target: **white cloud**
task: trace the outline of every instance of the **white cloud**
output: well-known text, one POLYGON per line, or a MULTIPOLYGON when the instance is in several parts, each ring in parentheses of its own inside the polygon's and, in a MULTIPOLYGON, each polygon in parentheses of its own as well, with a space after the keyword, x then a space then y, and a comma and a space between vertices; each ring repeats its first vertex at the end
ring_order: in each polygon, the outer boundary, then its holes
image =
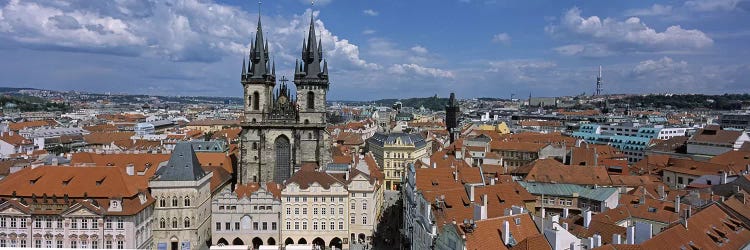
POLYGON ((562 55, 571 56, 576 56, 578 55, 586 57, 603 57, 615 54, 611 51, 604 45, 600 44, 595 44, 591 43, 589 44, 574 44, 566 45, 554 48, 553 50, 562 55))
POLYGON ((557 64, 551 61, 541 60, 517 59, 519 60, 509 60, 493 61, 489 62, 489 67, 488 72, 499 73, 505 74, 515 80, 526 81, 532 81, 537 79, 534 74, 550 70, 558 66, 557 64))
POLYGON ((428 53, 428 51, 425 47, 418 45, 417 45, 413 47, 412 46, 411 51, 412 51, 418 54, 424 54, 428 53))
POLYGON ((644 9, 633 9, 626 11, 626 15, 633 16, 662 16, 669 15, 673 12, 673 7, 669 5, 654 4, 650 8, 644 9))
POLYGON ((492 41, 496 43, 509 44, 511 41, 511 36, 506 33, 498 33, 500 34, 495 34, 492 39, 492 41))
POLYGON ((362 34, 367 35, 371 35, 376 33, 376 31, 371 29, 366 29, 362 31, 362 34))
POLYGON ((713 40, 700 30, 692 29, 684 29, 678 25, 667 27, 664 31, 660 32, 648 26, 636 17, 631 17, 623 21, 616 20, 611 18, 601 18, 597 16, 582 17, 580 8, 572 8, 565 13, 561 19, 560 24, 548 26, 545 29, 548 33, 565 37, 578 38, 590 42, 606 43, 610 49, 617 48, 627 50, 648 50, 701 49, 713 45, 713 40))
POLYGON ((394 64, 387 69, 391 73, 401 75, 415 74, 421 76, 425 76, 437 78, 447 78, 451 79, 454 78, 454 74, 450 71, 440 69, 436 68, 425 67, 420 65, 414 64, 394 64))
POLYGON ((703 12, 712 11, 732 11, 738 9, 738 4, 742 1, 738 0, 692 0, 685 2, 684 6, 694 11, 699 11, 703 12))
POLYGON ((687 71, 688 63, 684 61, 676 61, 669 57, 664 57, 657 60, 647 60, 639 62, 633 69, 632 73, 638 76, 641 76, 649 74, 656 74, 660 75, 680 73, 687 71))
POLYGON ((371 9, 367 9, 363 11, 364 14, 370 16, 377 16, 380 14, 376 11, 371 9))

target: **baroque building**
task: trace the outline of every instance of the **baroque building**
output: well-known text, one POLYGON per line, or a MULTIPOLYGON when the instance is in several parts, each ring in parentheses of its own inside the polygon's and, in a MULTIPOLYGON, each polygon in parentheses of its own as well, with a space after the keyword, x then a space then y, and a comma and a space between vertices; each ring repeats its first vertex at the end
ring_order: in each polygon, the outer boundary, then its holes
POLYGON ((327 63, 323 58, 321 39, 316 39, 315 22, 311 15, 308 38, 303 40, 301 58, 295 65, 294 83, 296 88, 294 96, 291 87, 286 85, 287 79, 282 77, 280 86, 276 87, 275 65, 269 58, 268 40, 264 40, 261 22, 259 17, 256 35, 249 56, 249 61, 247 65, 243 62, 241 81, 244 91, 244 119, 241 123, 241 160, 237 178, 240 183, 263 182, 273 181, 277 183, 284 183, 304 163, 314 163, 318 166, 325 166, 330 160, 330 147, 328 141, 329 135, 325 132, 326 118, 326 96, 329 85, 327 63))

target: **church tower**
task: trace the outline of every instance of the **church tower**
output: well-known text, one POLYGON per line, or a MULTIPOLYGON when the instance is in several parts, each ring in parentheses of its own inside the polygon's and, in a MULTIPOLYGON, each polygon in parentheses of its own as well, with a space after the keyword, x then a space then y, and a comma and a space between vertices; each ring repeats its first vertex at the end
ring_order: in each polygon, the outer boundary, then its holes
POLYGON ((323 58, 322 42, 321 39, 316 39, 315 22, 312 13, 310 23, 307 39, 302 42, 302 60, 295 63, 295 73, 294 80, 297 90, 297 95, 300 106, 300 119, 306 124, 326 124, 326 105, 325 101, 329 85, 327 63, 323 58))
POLYGON ((275 86, 275 65, 269 62, 268 42, 264 40, 260 16, 259 16, 256 33, 255 40, 252 44, 247 67, 243 58, 241 81, 244 90, 245 102, 244 111, 245 109, 245 121, 253 123, 264 121, 263 113, 268 113, 272 105, 273 90, 275 86))
POLYGON ((260 18, 259 16, 257 31, 249 57, 249 65, 243 64, 241 79, 244 90, 245 106, 240 145, 240 161, 237 173, 238 182, 242 184, 273 181, 277 183, 283 183, 288 179, 304 164, 314 164, 320 167, 324 167, 331 162, 329 135, 325 130, 326 122, 326 95, 328 88, 327 64, 322 58, 321 41, 315 38, 314 19, 311 18, 310 31, 307 41, 303 41, 302 60, 296 60, 294 81, 297 95, 286 83, 286 78, 282 76, 280 85, 276 87, 275 68, 274 62, 269 62, 268 42, 264 40, 260 18))
POLYGON ((445 108, 446 113, 445 118, 446 129, 448 130, 450 137, 450 144, 453 144, 456 139, 458 139, 458 133, 460 132, 458 127, 458 123, 460 108, 456 99, 455 98, 455 94, 451 93, 448 103, 445 108))

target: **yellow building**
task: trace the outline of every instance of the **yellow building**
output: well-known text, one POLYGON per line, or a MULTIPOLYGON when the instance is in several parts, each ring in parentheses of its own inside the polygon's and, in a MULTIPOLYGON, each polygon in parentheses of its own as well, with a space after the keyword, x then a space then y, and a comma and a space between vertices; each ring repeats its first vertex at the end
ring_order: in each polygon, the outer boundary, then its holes
POLYGON ((503 122, 496 125, 485 124, 479 125, 475 128, 476 130, 489 131, 493 131, 498 133, 502 135, 503 134, 507 134, 511 133, 509 128, 505 122, 503 122))
POLYGON ((208 132, 215 132, 226 128, 239 126, 239 120, 197 120, 191 122, 186 125, 186 128, 193 130, 199 130, 205 133, 208 132))
POLYGON ((402 178, 408 165, 413 163, 417 160, 426 156, 430 151, 430 147, 420 135, 403 133, 395 133, 387 134, 377 133, 367 140, 367 148, 374 156, 379 166, 382 166, 385 177, 385 185, 388 190, 398 190, 401 184, 402 178))

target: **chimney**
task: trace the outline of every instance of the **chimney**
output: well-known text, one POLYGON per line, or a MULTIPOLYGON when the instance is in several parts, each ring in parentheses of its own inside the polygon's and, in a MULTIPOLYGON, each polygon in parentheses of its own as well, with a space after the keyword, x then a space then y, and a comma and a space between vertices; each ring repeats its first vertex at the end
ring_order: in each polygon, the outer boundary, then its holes
POLYGON ((490 178, 490 185, 493 185, 493 187, 496 183, 496 178, 492 177, 494 178, 490 178))
POLYGON ((56 166, 60 163, 59 162, 57 158, 57 157, 53 158, 51 161, 51 165, 56 166))
POLYGON ((569 210, 566 206, 566 208, 563 208, 563 210, 562 217, 564 218, 568 218, 569 214, 569 210))
POLYGON ((13 136, 14 135, 14 131, 11 130, 8 132, 9 136, 13 136))
POLYGON ((626 232, 626 244, 635 244, 635 227, 633 226, 628 226, 626 232))
POLYGON ((541 214, 541 218, 544 218, 542 219, 546 218, 546 209, 542 207, 540 210, 541 214))
POLYGON ((475 197, 475 189, 474 185, 470 184, 469 187, 470 187, 469 194, 470 202, 472 202, 472 204, 475 200, 474 195, 475 197))
POLYGON ((589 227, 591 220, 592 215, 592 211, 588 210, 587 209, 584 213, 584 225, 582 225, 586 228, 590 228, 589 227))
POLYGON ((720 180, 720 184, 726 184, 727 182, 727 172, 722 172, 720 178, 721 178, 720 180))
POLYGON ((458 180, 458 173, 457 171, 453 171, 454 181, 457 182, 458 180))
POLYGON ((505 245, 508 245, 510 240, 510 234, 509 229, 510 231, 510 225, 508 221, 504 221, 503 224, 503 228, 502 233, 503 241, 505 245))
POLYGON ((135 174, 134 171, 134 165, 131 163, 129 163, 126 167, 126 172, 129 176, 133 176, 135 174))
POLYGON ((488 205, 488 196, 487 194, 483 194, 482 197, 483 205, 485 208, 485 210, 488 205))
POLYGON ((658 187, 659 197, 660 195, 660 200, 664 200, 666 199, 666 195, 665 190, 663 185, 659 185, 658 187))
POLYGON ((437 168, 437 166, 436 162, 433 162, 432 164, 432 168, 437 168))
POLYGON ((596 233, 593 237, 594 243, 594 248, 599 247, 602 245, 602 239, 601 235, 597 234, 596 233))
POLYGON ((612 237, 613 237, 612 242, 612 244, 621 244, 621 238, 620 234, 613 234, 612 237))
POLYGON ((675 202, 674 204, 675 212, 679 213, 678 214, 679 216, 680 210, 680 203, 681 203, 680 199, 681 199, 679 195, 675 197, 675 202))

